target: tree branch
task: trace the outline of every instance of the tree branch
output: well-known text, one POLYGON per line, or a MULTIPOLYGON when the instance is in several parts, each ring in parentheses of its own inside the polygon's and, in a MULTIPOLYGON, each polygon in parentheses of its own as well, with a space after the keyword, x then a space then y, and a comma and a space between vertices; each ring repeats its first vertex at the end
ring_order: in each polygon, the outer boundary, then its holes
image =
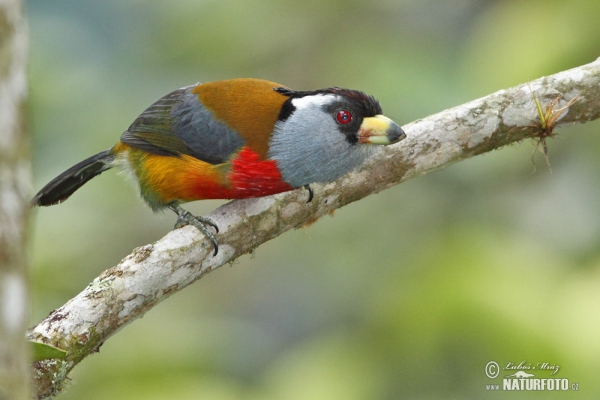
POLYGON ((576 102, 563 112, 556 126, 593 120, 600 116, 600 58, 592 63, 499 92, 411 123, 403 127, 409 137, 398 144, 384 148, 360 169, 330 184, 314 185, 315 196, 311 203, 307 203, 308 193, 303 189, 263 198, 233 201, 213 211, 209 216, 221 229, 218 239, 220 252, 213 258, 211 244, 196 228, 189 226, 171 232, 155 243, 137 248, 117 265, 105 271, 75 297, 28 332, 30 338, 68 350, 68 356, 63 360, 44 361, 36 364, 36 380, 40 398, 59 392, 68 372, 85 357, 98 349, 102 343, 131 321, 141 317, 156 304, 217 268, 287 231, 313 222, 336 209, 414 177, 446 166, 457 161, 493 150, 528 137, 539 137, 544 134, 533 123, 538 120, 536 107, 532 97, 531 89, 544 107, 557 97, 561 100, 555 109, 562 107, 572 98, 579 96, 576 102))

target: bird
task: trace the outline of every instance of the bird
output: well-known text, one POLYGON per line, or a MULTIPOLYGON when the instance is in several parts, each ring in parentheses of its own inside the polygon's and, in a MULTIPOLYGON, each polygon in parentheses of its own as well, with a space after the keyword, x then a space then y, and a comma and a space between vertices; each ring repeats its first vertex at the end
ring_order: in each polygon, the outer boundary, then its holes
POLYGON ((92 178, 114 167, 122 170, 138 184, 140 196, 154 212, 169 209, 178 214, 175 229, 191 224, 206 236, 213 245, 215 256, 218 252, 218 243, 210 227, 218 233, 218 226, 209 218, 194 215, 181 207, 182 203, 206 199, 240 199, 266 196, 305 187, 309 193, 309 201, 313 199, 312 183, 324 183, 333 181, 362 165, 379 145, 390 145, 407 137, 400 126, 382 113, 381 105, 375 98, 360 91, 336 87, 307 91, 296 91, 274 82, 251 78, 240 78, 191 85, 172 91, 155 102, 142 112, 122 134, 117 144, 76 164, 45 185, 32 199, 32 206, 48 206, 61 203, 92 178))

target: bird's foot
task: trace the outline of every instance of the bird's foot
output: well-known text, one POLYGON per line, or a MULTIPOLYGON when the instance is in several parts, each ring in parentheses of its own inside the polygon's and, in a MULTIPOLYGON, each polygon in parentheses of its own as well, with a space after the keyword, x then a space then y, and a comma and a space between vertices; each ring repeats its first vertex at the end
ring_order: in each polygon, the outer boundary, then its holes
POLYGON ((213 257, 218 253, 218 244, 215 235, 209 230, 207 226, 213 227, 217 234, 219 231, 218 226, 210 219, 208 218, 196 216, 192 214, 188 211, 182 208, 177 204, 170 204, 168 207, 178 215, 177 221, 173 229, 178 229, 187 225, 192 225, 205 235, 211 242, 213 244, 214 250, 213 257))

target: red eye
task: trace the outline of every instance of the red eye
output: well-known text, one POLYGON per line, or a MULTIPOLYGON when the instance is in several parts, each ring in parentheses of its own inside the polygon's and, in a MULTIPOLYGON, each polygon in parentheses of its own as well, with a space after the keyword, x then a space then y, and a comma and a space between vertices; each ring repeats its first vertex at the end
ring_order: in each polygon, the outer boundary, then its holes
POLYGON ((347 110, 342 110, 338 111, 337 116, 336 118, 338 123, 342 125, 346 125, 352 121, 352 113, 347 110))

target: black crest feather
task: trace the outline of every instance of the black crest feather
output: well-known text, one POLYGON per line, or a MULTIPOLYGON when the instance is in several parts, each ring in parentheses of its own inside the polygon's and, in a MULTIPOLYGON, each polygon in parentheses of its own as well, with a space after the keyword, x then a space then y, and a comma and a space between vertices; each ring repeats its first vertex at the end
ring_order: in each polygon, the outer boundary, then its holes
POLYGON ((331 94, 343 97, 360 106, 364 116, 373 116, 383 113, 381 105, 377 99, 360 91, 335 87, 326 88, 312 91, 297 91, 283 87, 277 87, 273 89, 279 93, 290 98, 283 105, 278 119, 283 122, 292 114, 295 108, 290 100, 307 96, 331 94))

